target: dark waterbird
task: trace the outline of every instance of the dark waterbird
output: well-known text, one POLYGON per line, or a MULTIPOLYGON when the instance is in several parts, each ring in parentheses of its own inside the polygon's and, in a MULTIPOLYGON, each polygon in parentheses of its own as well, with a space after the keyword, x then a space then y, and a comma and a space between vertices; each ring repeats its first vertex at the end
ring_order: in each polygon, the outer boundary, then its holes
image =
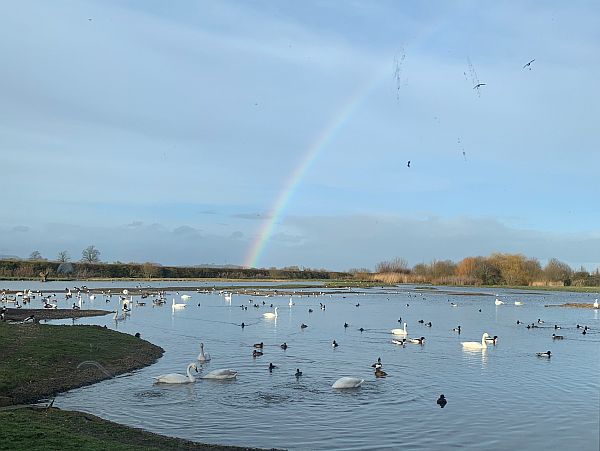
POLYGON ((438 398, 436 402, 440 407, 440 408, 444 408, 446 406, 447 402, 446 398, 445 398, 444 394, 441 394, 439 398, 438 398))

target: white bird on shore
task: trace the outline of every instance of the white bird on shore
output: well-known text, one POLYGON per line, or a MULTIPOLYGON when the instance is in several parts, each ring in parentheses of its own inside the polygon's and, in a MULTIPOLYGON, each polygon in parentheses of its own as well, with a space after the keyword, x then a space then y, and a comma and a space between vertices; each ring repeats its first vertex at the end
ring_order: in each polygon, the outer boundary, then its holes
POLYGON ((211 358, 210 354, 204 352, 204 346, 202 342, 200 345, 200 352, 197 358, 198 361, 202 363, 207 362, 211 360, 211 358))
POLYGON ((233 379, 237 377, 237 372, 233 370, 229 369, 217 369, 219 370, 214 370, 201 377, 203 379, 213 379, 222 380, 233 379))
POLYGON ((332 388, 337 389, 346 389, 357 388, 361 386, 364 381, 364 379, 357 378, 353 377, 342 377, 336 381, 332 386, 332 388))
POLYGON ((483 332, 481 343, 477 342, 461 342, 463 349, 472 350, 477 350, 486 349, 487 347, 486 340, 489 336, 487 332, 485 332, 484 334, 483 332))
POLYGON ((399 328, 390 330, 392 331, 390 332, 395 335, 401 335, 406 336, 407 334, 407 325, 406 321, 403 325, 403 329, 399 329, 399 328))
POLYGON ((263 317, 267 319, 273 319, 278 317, 278 312, 277 314, 278 307, 274 307, 274 312, 271 312, 263 313, 263 317))
POLYGON ((180 374, 174 373, 167 374, 154 377, 156 383, 175 384, 192 383, 196 381, 194 377, 191 373, 191 368, 198 372, 197 365, 194 363, 190 363, 187 367, 186 376, 180 374))

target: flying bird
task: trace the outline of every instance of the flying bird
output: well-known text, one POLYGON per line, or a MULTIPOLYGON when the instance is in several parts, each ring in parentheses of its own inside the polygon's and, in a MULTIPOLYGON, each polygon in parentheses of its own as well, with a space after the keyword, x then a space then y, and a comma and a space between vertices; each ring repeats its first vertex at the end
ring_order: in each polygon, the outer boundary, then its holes
POLYGON ((473 88, 473 89, 477 89, 481 87, 481 86, 485 86, 487 84, 485 83, 480 83, 476 84, 473 88))
POLYGON ((410 168, 410 163, 411 163, 410 159, 407 163, 407 167, 410 168))
POLYGON ((531 69, 531 65, 535 60, 536 59, 532 59, 532 60, 528 62, 528 63, 523 66, 523 69, 528 68, 529 68, 530 71, 531 69))

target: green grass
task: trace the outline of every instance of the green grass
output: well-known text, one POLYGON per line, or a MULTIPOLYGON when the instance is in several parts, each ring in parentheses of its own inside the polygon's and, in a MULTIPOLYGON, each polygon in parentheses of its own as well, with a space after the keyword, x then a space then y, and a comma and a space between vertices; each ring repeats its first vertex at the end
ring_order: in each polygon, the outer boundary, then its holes
POLYGON ((0 405, 29 402, 106 378, 106 375, 94 366, 77 367, 81 362, 91 360, 99 362, 112 376, 151 364, 162 355, 162 349, 150 343, 132 336, 97 326, 66 326, 31 324, 14 325, 0 322, 0 405))
POLYGON ((67 451, 72 450, 111 450, 115 451, 136 450, 230 450, 241 448, 212 445, 205 445, 159 435, 121 425, 107 421, 86 413, 65 411, 57 409, 28 409, 15 410, 0 412, 0 449, 55 450, 67 451))

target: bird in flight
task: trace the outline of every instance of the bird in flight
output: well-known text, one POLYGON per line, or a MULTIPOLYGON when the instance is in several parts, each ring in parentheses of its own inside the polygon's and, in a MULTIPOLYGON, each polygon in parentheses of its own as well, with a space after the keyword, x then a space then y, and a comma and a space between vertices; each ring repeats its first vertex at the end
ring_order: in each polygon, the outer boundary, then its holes
POLYGON ((528 63, 523 66, 523 69, 528 68, 529 68, 530 71, 531 69, 531 65, 535 60, 536 59, 532 59, 532 60, 528 62, 528 63))
POLYGON ((481 86, 485 86, 487 84, 485 83, 480 83, 476 84, 473 88, 473 89, 477 89, 481 87, 481 86))
POLYGON ((407 163, 407 167, 410 168, 410 163, 411 163, 410 159, 407 163))

